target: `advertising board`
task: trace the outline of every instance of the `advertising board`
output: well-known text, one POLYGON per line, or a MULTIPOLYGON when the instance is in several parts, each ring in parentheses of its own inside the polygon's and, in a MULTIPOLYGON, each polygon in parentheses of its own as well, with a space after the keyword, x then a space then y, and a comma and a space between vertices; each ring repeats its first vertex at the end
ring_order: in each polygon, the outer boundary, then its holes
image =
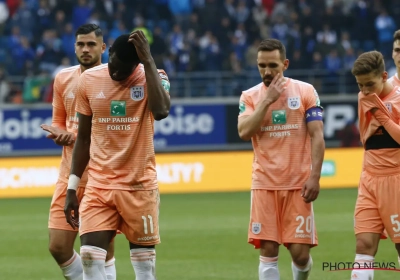
MULTIPOLYGON (((157 154, 157 169, 160 193, 181 193, 249 191, 251 186, 251 178, 253 154, 251 151, 238 151, 234 152, 213 152, 157 154)), ((24 197, 51 196, 57 179, 60 161, 60 157, 30 157, 28 158, 4 158, 0 160, 0 197, 24 197)), ((337 188, 356 187, 361 173, 363 150, 358 148, 350 149, 327 149, 321 175, 321 188, 337 188)))

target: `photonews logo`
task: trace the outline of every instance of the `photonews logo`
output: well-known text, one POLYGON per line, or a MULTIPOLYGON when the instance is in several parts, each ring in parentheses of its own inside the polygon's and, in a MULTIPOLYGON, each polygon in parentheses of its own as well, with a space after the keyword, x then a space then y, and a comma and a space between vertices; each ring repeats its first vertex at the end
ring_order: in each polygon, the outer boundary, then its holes
POLYGON ((322 166, 321 175, 323 177, 331 177, 336 175, 336 165, 334 161, 332 160, 328 160, 324 161, 322 166))
MULTIPOLYGON (((322 270, 330 272, 347 271, 371 270, 380 270, 392 272, 400 272, 400 269, 396 268, 396 263, 394 262, 322 262, 322 270)), ((353 274, 351 279, 358 279, 356 272, 354 276, 353 274)))
POLYGON ((110 112, 111 116, 115 116, 122 117, 126 116, 126 101, 118 101, 112 100, 110 106, 110 112))

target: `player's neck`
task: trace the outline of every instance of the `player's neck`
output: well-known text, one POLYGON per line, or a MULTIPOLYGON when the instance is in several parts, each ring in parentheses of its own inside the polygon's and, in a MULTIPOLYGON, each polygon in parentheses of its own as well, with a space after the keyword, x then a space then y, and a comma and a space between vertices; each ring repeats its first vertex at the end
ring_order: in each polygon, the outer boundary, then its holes
POLYGON ((400 79, 400 67, 395 69, 397 69, 396 76, 395 74, 396 78, 400 79))
POLYGON ((393 91, 394 87, 391 83, 387 82, 385 82, 383 89, 380 95, 378 96, 382 99, 389 95, 392 91, 393 91))
POLYGON ((81 64, 80 66, 81 72, 82 73, 87 70, 94 67, 99 66, 101 63, 101 61, 97 62, 96 64, 89 66, 85 66, 81 64))

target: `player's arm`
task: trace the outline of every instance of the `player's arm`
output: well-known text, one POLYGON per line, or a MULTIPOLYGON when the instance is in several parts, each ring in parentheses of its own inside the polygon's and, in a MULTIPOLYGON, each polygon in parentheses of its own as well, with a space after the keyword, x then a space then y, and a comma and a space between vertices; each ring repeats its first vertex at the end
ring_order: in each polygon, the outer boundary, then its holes
POLYGON ((323 127, 323 109, 320 104, 320 100, 317 92, 314 87, 309 87, 305 92, 305 103, 306 107, 305 116, 305 120, 307 127, 307 129, 311 139, 311 147, 312 167, 311 178, 320 178, 321 171, 324 157, 325 145, 323 127))
POLYGON ((306 110, 305 113, 305 120, 308 133, 311 139, 311 154, 312 170, 310 176, 303 187, 301 194, 305 202, 309 203, 317 199, 319 194, 321 173, 325 150, 325 144, 323 130, 323 109, 320 105, 320 102, 317 91, 311 86, 307 91, 304 92, 304 102, 306 110))
MULTIPOLYGON (((89 161, 90 155, 91 132, 92 124, 92 115, 93 115, 89 100, 87 96, 88 85, 86 83, 87 78, 84 72, 79 79, 76 96, 76 107, 75 109, 78 115, 78 119, 79 123, 77 136, 73 151, 72 158, 70 177, 76 177, 81 178, 84 172, 89 161)), ((76 189, 77 185, 69 185, 68 188, 76 189)))
POLYGON ((81 178, 85 170, 90 158, 91 129, 92 125, 92 116, 89 116, 78 113, 79 122, 78 131, 76 142, 73 150, 72 159, 71 170, 70 174, 81 178))
POLYGON ((76 142, 73 150, 71 168, 67 190, 64 208, 64 212, 66 216, 67 223, 71 225, 71 227, 75 229, 75 228, 79 227, 79 204, 76 193, 81 179, 90 158, 90 148, 91 130, 91 126, 92 116, 87 116, 79 113, 79 121, 78 132, 76 142))
POLYGON ((301 194, 305 202, 309 203, 317 199, 318 195, 319 195, 320 185, 319 181, 320 179, 323 161, 324 157, 325 145, 323 134, 323 125, 322 120, 306 120, 307 124, 307 129, 309 134, 311 138, 311 148, 312 170, 310 176, 303 188, 301 194))
POLYGON ((323 124, 322 120, 315 120, 307 122, 307 129, 309 134, 311 138, 311 148, 312 166, 311 177, 318 178, 319 180, 320 176, 324 157, 325 145, 323 130, 323 124))
POLYGON ((51 126, 44 124, 40 125, 42 129, 50 133, 47 137, 51 139, 57 144, 63 146, 67 146, 73 143, 75 138, 74 134, 67 131, 66 127, 67 117, 66 111, 63 99, 59 76, 56 76, 53 86, 52 119, 52 124, 51 126))
MULTIPOLYGON (((264 118, 269 107, 273 102, 267 99, 264 99, 258 104, 253 112, 249 115, 240 116, 238 120, 238 130, 239 136, 242 140, 249 141, 257 132, 260 128, 262 124, 264 118)), ((250 105, 243 102, 240 106, 248 106, 250 105)))
POLYGON ((62 92, 60 83, 60 79, 58 75, 55 78, 53 86, 53 96, 52 109, 53 107, 52 116, 52 126, 57 127, 61 129, 66 130, 66 111, 62 96, 62 92))
POLYGON ((389 112, 378 96, 375 94, 371 94, 362 97, 361 100, 366 109, 371 111, 374 116, 396 142, 400 144, 400 126, 396 122, 392 120, 389 112))
POLYGON ((156 67, 154 60, 143 62, 145 70, 149 108, 155 120, 161 120, 168 117, 170 108, 170 99, 169 95, 166 91, 163 86, 156 67))
POLYGON ((76 191, 78 188, 79 184, 90 158, 91 131, 92 125, 92 113, 89 100, 86 95, 86 89, 87 89, 85 73, 83 73, 79 79, 78 88, 76 96, 76 110, 78 113, 78 117, 79 121, 77 138, 73 149, 71 167, 64 209, 67 222, 74 228, 79 227, 79 203, 77 198, 76 191))
POLYGON ((386 113, 379 109, 372 109, 371 113, 372 112, 374 116, 382 125, 393 139, 399 144, 400 144, 400 125, 398 124, 389 117, 386 113))
POLYGON ((161 120, 165 118, 169 115, 170 105, 170 99, 169 95, 166 91, 163 86, 153 58, 150 51, 150 47, 146 38, 143 32, 138 30, 131 33, 129 39, 135 46, 139 57, 144 66, 145 70, 146 82, 147 86, 148 102, 149 108, 155 120, 161 120))

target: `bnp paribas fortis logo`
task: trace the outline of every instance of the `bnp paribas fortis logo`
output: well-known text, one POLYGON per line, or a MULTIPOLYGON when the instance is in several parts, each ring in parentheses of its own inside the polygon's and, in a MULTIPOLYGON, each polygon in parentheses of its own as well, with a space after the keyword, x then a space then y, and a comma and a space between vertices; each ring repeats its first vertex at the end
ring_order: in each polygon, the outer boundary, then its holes
POLYGON ((112 100, 110 106, 110 112, 111 116, 122 117, 126 116, 126 101, 118 101, 112 100))
POLYGON ((273 124, 286 124, 287 119, 286 118, 286 111, 284 110, 275 110, 273 111, 272 112, 272 120, 273 124))

